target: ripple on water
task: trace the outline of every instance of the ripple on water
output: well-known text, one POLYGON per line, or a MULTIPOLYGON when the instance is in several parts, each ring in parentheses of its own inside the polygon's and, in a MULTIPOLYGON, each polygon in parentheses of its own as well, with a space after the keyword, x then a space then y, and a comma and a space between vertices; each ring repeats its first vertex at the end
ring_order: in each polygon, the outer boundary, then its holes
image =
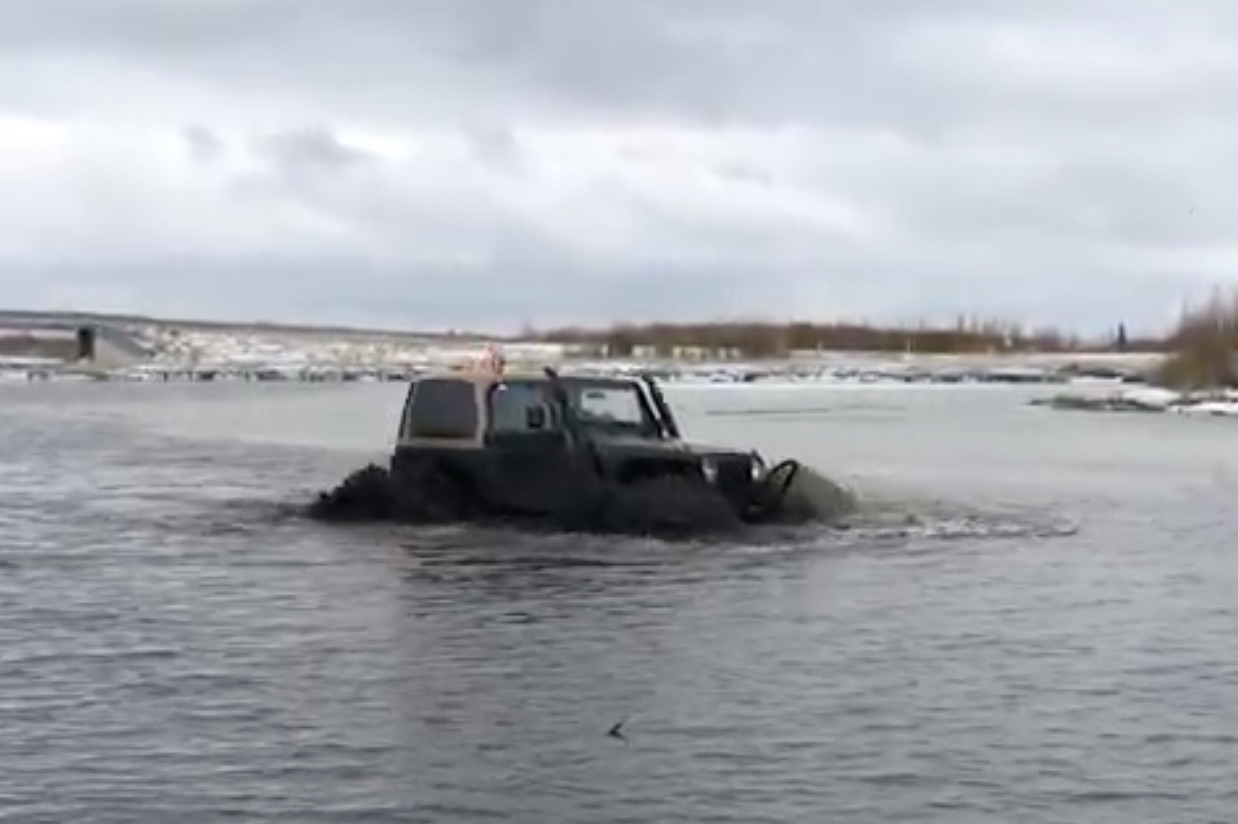
POLYGON ((48 419, 0 405, 0 659, 0 814, 17 821, 743 821, 1226 821, 1235 805, 1233 603, 1238 567, 1225 547, 1237 526, 1219 491, 1194 485, 1190 495, 1105 496, 1097 507, 1093 483, 1035 500, 933 504, 896 500, 871 506, 845 529, 767 530, 733 542, 680 544, 462 528, 326 527, 298 518, 292 504, 353 467, 358 457, 304 448, 140 437, 109 413, 48 419), (626 744, 604 733, 625 716, 626 744))

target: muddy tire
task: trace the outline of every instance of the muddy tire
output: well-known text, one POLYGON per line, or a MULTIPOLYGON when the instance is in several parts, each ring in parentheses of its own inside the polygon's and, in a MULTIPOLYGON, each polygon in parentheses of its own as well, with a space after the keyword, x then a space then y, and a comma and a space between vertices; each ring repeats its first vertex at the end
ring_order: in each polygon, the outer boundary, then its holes
POLYGON ((478 515, 478 503, 464 479, 458 477, 429 462, 400 465, 392 470, 372 464, 354 472, 333 490, 321 493, 308 507, 308 516, 318 520, 332 522, 366 522, 389 521, 417 524, 447 523, 470 519, 478 515))
POLYGON ((334 489, 319 494, 308 508, 308 514, 315 519, 334 522, 360 522, 385 520, 391 517, 392 509, 390 473, 384 468, 373 463, 352 473, 334 489))
POLYGON ((480 503, 467 479, 445 469, 432 460, 394 467, 390 477, 389 494, 393 519, 409 523, 446 523, 471 520, 481 513, 480 503))
POLYGON ((600 501, 597 513, 599 527, 606 532, 669 538, 683 538, 730 531, 743 526, 740 517, 725 498, 701 480, 675 476, 668 476, 608 487, 600 501))

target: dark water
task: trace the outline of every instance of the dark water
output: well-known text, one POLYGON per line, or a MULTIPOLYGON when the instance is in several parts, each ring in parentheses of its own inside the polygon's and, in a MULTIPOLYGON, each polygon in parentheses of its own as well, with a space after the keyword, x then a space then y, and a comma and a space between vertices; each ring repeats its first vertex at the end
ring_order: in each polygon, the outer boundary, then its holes
POLYGON ((854 483, 871 503, 859 529, 723 547, 442 530, 325 527, 296 518, 289 506, 384 451, 400 387, 0 386, 0 817, 13 822, 231 821, 788 822, 1230 822, 1238 808, 1238 427, 1233 421, 1070 414, 1022 407, 1027 389, 695 390, 673 393, 694 435, 801 457, 854 483), (626 744, 604 733, 628 715, 626 744))

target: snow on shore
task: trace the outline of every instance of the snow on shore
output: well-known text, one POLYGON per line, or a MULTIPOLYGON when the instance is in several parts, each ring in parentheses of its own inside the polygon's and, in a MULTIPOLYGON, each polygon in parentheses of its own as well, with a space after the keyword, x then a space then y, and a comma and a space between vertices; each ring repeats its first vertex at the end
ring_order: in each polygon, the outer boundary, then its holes
POLYGON ((1032 401, 1033 405, 1049 407, 1055 409, 1100 412, 1135 412, 1238 417, 1238 390, 1219 390, 1203 392, 1181 392, 1153 387, 1128 388, 1102 395, 1061 393, 1052 397, 1032 401))

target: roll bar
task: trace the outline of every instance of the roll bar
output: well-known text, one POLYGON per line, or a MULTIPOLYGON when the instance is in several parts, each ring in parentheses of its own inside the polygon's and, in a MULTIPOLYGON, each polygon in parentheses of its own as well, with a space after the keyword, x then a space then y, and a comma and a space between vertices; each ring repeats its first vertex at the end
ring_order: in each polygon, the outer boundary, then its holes
POLYGON ((558 373, 553 367, 545 366, 542 371, 547 376, 555 402, 559 405, 565 427, 572 440, 584 449, 599 472, 604 474, 605 466, 601 459, 594 441, 579 423, 558 373))

